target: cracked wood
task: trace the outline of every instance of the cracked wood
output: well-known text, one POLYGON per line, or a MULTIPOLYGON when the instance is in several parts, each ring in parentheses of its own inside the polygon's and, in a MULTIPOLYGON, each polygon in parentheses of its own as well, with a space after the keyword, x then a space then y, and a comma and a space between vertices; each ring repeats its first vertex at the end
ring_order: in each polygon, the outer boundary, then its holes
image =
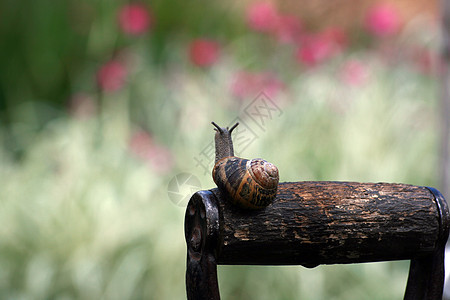
POLYGON ((436 247, 439 230, 439 215, 433 194, 425 187, 402 184, 377 183, 329 182, 279 183, 277 196, 272 205, 260 211, 246 211, 233 207, 218 189, 211 190, 219 200, 220 210, 221 238, 217 260, 219 264, 250 264, 281 265, 300 264, 311 267, 320 264, 349 263, 408 259, 431 253, 436 247))

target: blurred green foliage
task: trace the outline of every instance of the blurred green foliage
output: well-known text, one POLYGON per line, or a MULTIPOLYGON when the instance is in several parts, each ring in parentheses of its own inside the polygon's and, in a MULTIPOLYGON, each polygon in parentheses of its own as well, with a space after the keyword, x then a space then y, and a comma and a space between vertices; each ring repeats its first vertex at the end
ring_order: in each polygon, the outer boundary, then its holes
MULTIPOLYGON (((168 181, 180 172, 195 174, 204 189, 213 187, 209 167, 205 171, 195 160, 212 141, 213 131, 209 122, 230 123, 237 117, 251 128, 257 138, 241 151, 243 157, 263 157, 279 166, 281 181, 317 180, 388 181, 434 186, 437 181, 437 85, 433 69, 423 72, 411 50, 437 47, 436 32, 416 20, 407 24, 404 31, 394 38, 374 40, 363 45, 351 45, 313 68, 302 65, 295 57, 298 45, 281 43, 271 35, 249 30, 239 5, 214 2, 152 1, 145 2, 155 22, 144 35, 136 36, 123 34, 117 20, 118 11, 129 2, 27 0, 19 2, 4 0, 0 5, 0 139, 3 143, 0 149, 0 217, 3 225, 0 230, 0 299, 184 299, 185 246, 183 228, 184 207, 175 205, 168 197, 168 181), (210 67, 197 67, 189 57, 189 43, 198 38, 214 39, 220 46, 220 58, 210 67), (98 76, 99 69, 113 59, 126 65, 127 75, 119 90, 103 91, 98 76), (280 110, 260 128, 246 112, 260 91, 264 91, 280 110), (247 74, 247 94, 237 96, 232 87, 238 72, 247 74), (352 62, 356 62, 356 82, 343 80, 343 73, 352 62)), ((403 295, 408 267, 406 261, 346 266, 323 266, 310 270, 299 267, 269 267, 219 266, 220 291, 224 299, 396 299, 403 295)))

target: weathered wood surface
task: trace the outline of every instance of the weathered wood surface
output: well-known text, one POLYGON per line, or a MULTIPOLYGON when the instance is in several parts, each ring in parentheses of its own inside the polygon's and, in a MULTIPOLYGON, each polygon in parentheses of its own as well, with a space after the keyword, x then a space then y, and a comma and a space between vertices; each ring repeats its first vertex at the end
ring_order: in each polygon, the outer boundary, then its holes
POLYGON ((351 263, 411 259, 432 253, 436 248, 439 236, 439 213, 433 194, 425 187, 402 184, 334 182, 297 182, 279 184, 277 196, 273 203, 265 209, 257 211, 244 211, 232 207, 217 188, 212 190, 218 201, 220 222, 220 238, 217 255, 217 264, 245 264, 284 265, 299 264, 311 267, 320 264, 351 263))

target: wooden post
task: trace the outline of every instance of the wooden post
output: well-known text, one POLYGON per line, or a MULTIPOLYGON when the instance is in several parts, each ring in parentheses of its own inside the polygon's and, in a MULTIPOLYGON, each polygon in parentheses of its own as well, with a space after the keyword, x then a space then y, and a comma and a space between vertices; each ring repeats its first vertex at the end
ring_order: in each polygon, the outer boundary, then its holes
POLYGON ((263 210, 247 211, 232 206, 229 199, 218 189, 198 192, 192 197, 187 209, 185 226, 188 248, 187 283, 188 299, 219 299, 216 272, 216 264, 273 265, 300 265, 312 267, 322 264, 358 263, 408 259, 412 261, 405 299, 442 299, 444 246, 447 239, 450 221, 447 204, 439 192, 431 188, 401 184, 334 182, 296 182, 279 184, 277 196, 273 203, 263 210), (211 297, 202 298, 197 291, 203 291, 211 297))
POLYGON ((187 298, 198 300, 213 300, 220 299, 217 277, 217 265, 216 261, 219 236, 219 214, 216 199, 210 191, 200 191, 192 196, 186 210, 185 219, 185 237, 187 245, 187 263, 186 280, 187 298))

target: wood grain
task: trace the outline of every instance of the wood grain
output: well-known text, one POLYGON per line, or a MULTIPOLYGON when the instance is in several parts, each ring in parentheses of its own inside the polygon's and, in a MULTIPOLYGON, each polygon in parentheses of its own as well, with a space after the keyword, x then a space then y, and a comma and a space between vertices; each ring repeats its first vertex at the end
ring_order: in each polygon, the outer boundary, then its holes
POLYGON ((220 226, 221 237, 217 260, 218 264, 247 264, 282 265, 298 264, 311 267, 321 264, 350 263, 410 259, 431 253, 436 248, 439 232, 439 213, 432 193, 425 187, 402 184, 377 183, 329 182, 311 182, 280 183, 276 198, 271 206, 259 211, 244 211, 231 205, 228 199, 217 189, 211 190, 219 200, 220 226))

